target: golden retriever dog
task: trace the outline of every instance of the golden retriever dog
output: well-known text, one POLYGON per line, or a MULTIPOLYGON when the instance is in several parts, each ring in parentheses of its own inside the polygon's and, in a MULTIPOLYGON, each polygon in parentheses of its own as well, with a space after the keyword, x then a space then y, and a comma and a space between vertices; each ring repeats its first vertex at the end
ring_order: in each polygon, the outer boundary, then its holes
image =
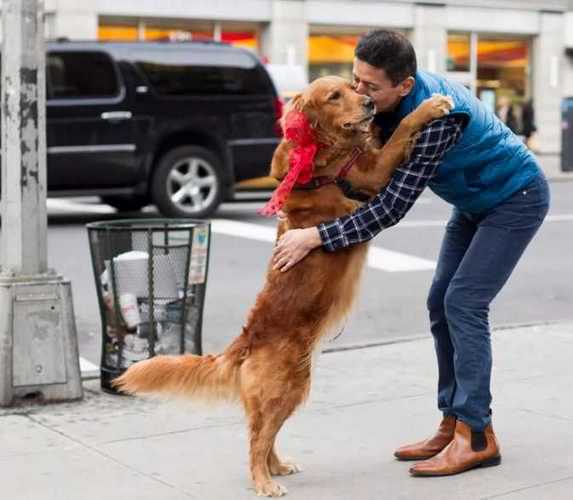
MULTIPOLYGON (((284 422, 307 397, 310 389, 312 353, 319 347, 319 341, 343 320, 350 310, 356 294, 368 247, 361 244, 332 254, 317 248, 288 272, 280 272, 268 267, 265 284, 249 314, 241 334, 219 355, 159 356, 133 364, 114 384, 122 391, 131 394, 153 394, 209 400, 219 399, 240 401, 245 411, 249 431, 250 471, 257 496, 283 496, 288 491, 271 477, 293 474, 301 470, 297 464, 283 461, 276 452, 275 439, 284 422)), ((395 168, 405 160, 418 131, 427 123, 448 113, 452 106, 450 98, 433 96, 404 118, 385 145, 379 149, 373 137, 371 125, 375 110, 370 98, 357 94, 348 82, 338 77, 324 77, 315 81, 288 103, 282 128, 293 112, 303 117, 318 147, 311 164, 312 179, 327 179, 324 183, 299 186, 290 192, 282 209, 286 214, 286 220, 280 223, 279 234, 290 228, 309 227, 353 212, 360 203, 346 197, 335 179, 342 169, 353 163, 346 177, 355 190, 373 196, 387 183, 395 168)), ((297 145, 285 138, 277 148, 272 162, 271 175, 280 180, 288 176, 297 145)))

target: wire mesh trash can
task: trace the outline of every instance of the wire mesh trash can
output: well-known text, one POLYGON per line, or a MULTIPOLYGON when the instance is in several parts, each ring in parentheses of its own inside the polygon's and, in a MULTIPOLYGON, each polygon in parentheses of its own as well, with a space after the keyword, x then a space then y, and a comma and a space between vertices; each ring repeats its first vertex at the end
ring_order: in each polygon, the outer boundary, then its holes
POLYGON ((140 219, 89 223, 87 227, 102 325, 101 386, 104 391, 116 392, 111 385, 112 380, 123 373, 132 363, 161 354, 202 353, 201 333, 203 309, 208 269, 210 242, 210 224, 204 221, 184 219, 140 219))

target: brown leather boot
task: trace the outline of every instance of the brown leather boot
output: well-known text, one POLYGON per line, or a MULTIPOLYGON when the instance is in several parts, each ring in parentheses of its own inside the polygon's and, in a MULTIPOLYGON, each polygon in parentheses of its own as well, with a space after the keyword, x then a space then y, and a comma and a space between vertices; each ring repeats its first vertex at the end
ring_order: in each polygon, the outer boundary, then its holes
POLYGON ((456 416, 445 416, 442 420, 436 433, 428 439, 412 444, 403 446, 399 448, 394 452, 394 456, 400 460, 424 460, 434 456, 444 449, 453 439, 456 423, 456 416))
POLYGON ((456 425, 454 438, 449 445, 442 450, 439 454, 428 460, 414 464, 410 469, 410 473, 414 476, 442 476, 456 474, 478 467, 484 467, 497 465, 501 463, 500 449, 491 424, 482 432, 473 432, 469 426, 459 420, 456 425))

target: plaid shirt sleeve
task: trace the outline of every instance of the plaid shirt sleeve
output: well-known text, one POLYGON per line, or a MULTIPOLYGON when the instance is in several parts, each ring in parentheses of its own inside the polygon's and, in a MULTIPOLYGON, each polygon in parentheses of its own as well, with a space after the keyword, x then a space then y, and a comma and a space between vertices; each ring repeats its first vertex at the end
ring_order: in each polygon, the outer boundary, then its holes
POLYGON ((448 117, 433 121, 424 128, 414 146, 409 160, 396 169, 389 184, 373 199, 352 214, 318 225, 323 247, 328 251, 332 251, 370 240, 383 229, 393 226, 402 219, 435 174, 445 154, 460 138, 462 131, 462 119, 455 116, 448 117))

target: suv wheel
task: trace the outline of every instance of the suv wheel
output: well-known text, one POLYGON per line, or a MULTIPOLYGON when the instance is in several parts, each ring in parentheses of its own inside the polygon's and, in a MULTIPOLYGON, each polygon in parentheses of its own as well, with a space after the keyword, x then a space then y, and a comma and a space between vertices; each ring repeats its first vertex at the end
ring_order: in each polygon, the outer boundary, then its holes
POLYGON ((120 212, 138 211, 149 204, 150 202, 149 198, 141 196, 131 195, 109 195, 105 196, 101 196, 100 198, 102 202, 114 208, 120 212))
POLYGON ((196 146, 183 146, 172 150, 161 158, 153 175, 151 191, 153 201, 164 216, 171 217, 193 217, 200 218, 209 216, 214 212, 222 201, 223 191, 220 161, 213 153, 204 148, 196 146))

